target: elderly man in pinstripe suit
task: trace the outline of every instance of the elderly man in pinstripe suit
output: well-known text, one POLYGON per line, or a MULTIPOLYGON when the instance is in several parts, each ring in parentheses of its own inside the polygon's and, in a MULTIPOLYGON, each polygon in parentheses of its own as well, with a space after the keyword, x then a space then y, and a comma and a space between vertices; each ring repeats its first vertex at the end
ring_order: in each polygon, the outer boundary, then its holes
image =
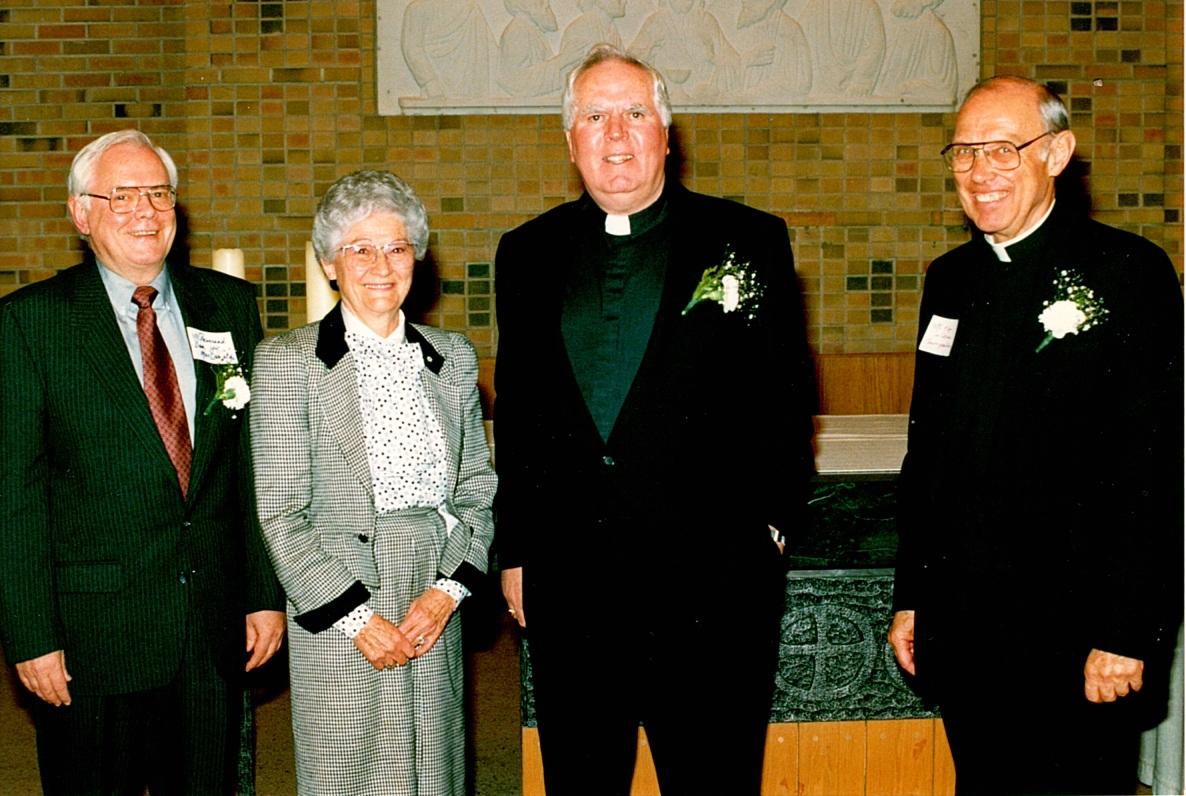
POLYGON ((283 635, 282 595, 261 544, 252 506, 245 411, 219 404, 222 365, 247 367, 261 328, 251 285, 212 271, 164 263, 176 231, 176 168, 168 154, 136 130, 107 133, 78 152, 70 172, 70 219, 89 242, 95 259, 9 295, 0 306, 0 635, 22 683, 39 698, 34 709, 42 783, 46 794, 140 793, 147 784, 154 793, 223 793, 232 791, 242 694, 237 678, 275 654, 283 635))

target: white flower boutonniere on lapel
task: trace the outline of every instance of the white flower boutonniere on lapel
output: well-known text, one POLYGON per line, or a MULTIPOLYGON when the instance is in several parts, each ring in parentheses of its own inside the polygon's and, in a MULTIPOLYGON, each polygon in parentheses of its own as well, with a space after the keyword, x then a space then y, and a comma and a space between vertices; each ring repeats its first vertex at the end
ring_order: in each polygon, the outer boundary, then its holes
POLYGON ((216 382, 214 395, 204 411, 204 415, 210 415, 217 403, 221 402, 223 406, 232 412, 232 418, 247 405, 251 397, 250 387, 241 365, 236 362, 217 365, 212 366, 215 374, 216 382))
POLYGON ((1047 334, 1034 351, 1040 352, 1053 340, 1062 339, 1069 334, 1078 334, 1102 323, 1109 313, 1102 300, 1094 291, 1083 284, 1081 275, 1074 271, 1065 269, 1059 271, 1054 281, 1055 298, 1044 302, 1044 308, 1038 319, 1047 334))
POLYGON ((760 305, 764 287, 755 274, 749 261, 739 260, 732 248, 726 245, 725 258, 721 263, 706 268, 689 302, 682 311, 685 316, 699 302, 709 300, 717 302, 724 313, 739 312, 747 322, 755 319, 760 305))

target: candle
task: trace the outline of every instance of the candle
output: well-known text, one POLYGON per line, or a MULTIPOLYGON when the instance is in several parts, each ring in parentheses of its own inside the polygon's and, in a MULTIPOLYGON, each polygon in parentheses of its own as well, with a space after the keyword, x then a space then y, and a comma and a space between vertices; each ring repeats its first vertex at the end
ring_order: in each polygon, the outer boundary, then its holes
POLYGON ((212 269, 239 278, 245 278, 244 257, 242 250, 237 248, 221 248, 213 250, 212 269))
POLYGON ((330 283, 316 255, 311 241, 306 241, 306 289, 307 321, 311 323, 319 320, 336 304, 338 297, 336 292, 331 288, 330 283))

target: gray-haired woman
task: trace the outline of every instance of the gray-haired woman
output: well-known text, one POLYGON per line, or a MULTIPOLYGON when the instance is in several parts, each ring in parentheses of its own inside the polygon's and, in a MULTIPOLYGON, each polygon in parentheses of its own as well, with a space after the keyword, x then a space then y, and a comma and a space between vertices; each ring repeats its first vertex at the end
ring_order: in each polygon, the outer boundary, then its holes
POLYGON ((475 351, 465 336, 407 322, 400 308, 411 286, 414 264, 427 250, 428 228, 424 207, 407 183, 387 172, 359 171, 335 181, 317 207, 313 230, 313 247, 327 275, 338 284, 342 300, 320 321, 265 341, 257 349, 253 379, 252 437, 258 509, 265 540, 288 598, 291 692, 299 792, 303 794, 463 794, 465 772, 460 627, 449 619, 484 572, 493 531, 490 506, 497 485, 482 427, 475 351))

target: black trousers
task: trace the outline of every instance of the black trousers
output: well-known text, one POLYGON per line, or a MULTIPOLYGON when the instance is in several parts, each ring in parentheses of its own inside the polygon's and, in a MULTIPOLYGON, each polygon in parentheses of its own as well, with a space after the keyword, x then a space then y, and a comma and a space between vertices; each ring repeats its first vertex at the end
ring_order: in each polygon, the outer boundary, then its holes
POLYGON ((1017 794, 1083 796, 1133 794, 1136 788, 1140 730, 1130 715, 1130 706, 1120 703, 1094 704, 1081 697, 1057 701, 1039 697, 1027 702, 1002 692, 992 699, 983 694, 949 697, 939 705, 955 765, 957 796, 1007 796, 1017 794))
POLYGON ((533 673, 533 690, 547 796, 627 796, 633 774, 639 724, 644 726, 663 796, 755 796, 759 795, 766 734, 774 683, 784 588, 782 579, 756 579, 721 598, 728 610, 689 612, 676 593, 661 612, 630 611, 641 606, 579 606, 582 600, 557 596, 551 603, 570 609, 558 612, 542 606, 539 596, 527 598, 528 643, 533 673))
POLYGON ((172 680, 161 688, 124 694, 93 696, 73 694, 70 707, 53 707, 38 701, 34 711, 41 785, 46 796, 79 796, 95 794, 141 795, 146 785, 153 796, 176 794, 229 794, 234 792, 242 706, 242 686, 229 684, 215 669, 204 640, 190 638, 180 668, 172 680))

